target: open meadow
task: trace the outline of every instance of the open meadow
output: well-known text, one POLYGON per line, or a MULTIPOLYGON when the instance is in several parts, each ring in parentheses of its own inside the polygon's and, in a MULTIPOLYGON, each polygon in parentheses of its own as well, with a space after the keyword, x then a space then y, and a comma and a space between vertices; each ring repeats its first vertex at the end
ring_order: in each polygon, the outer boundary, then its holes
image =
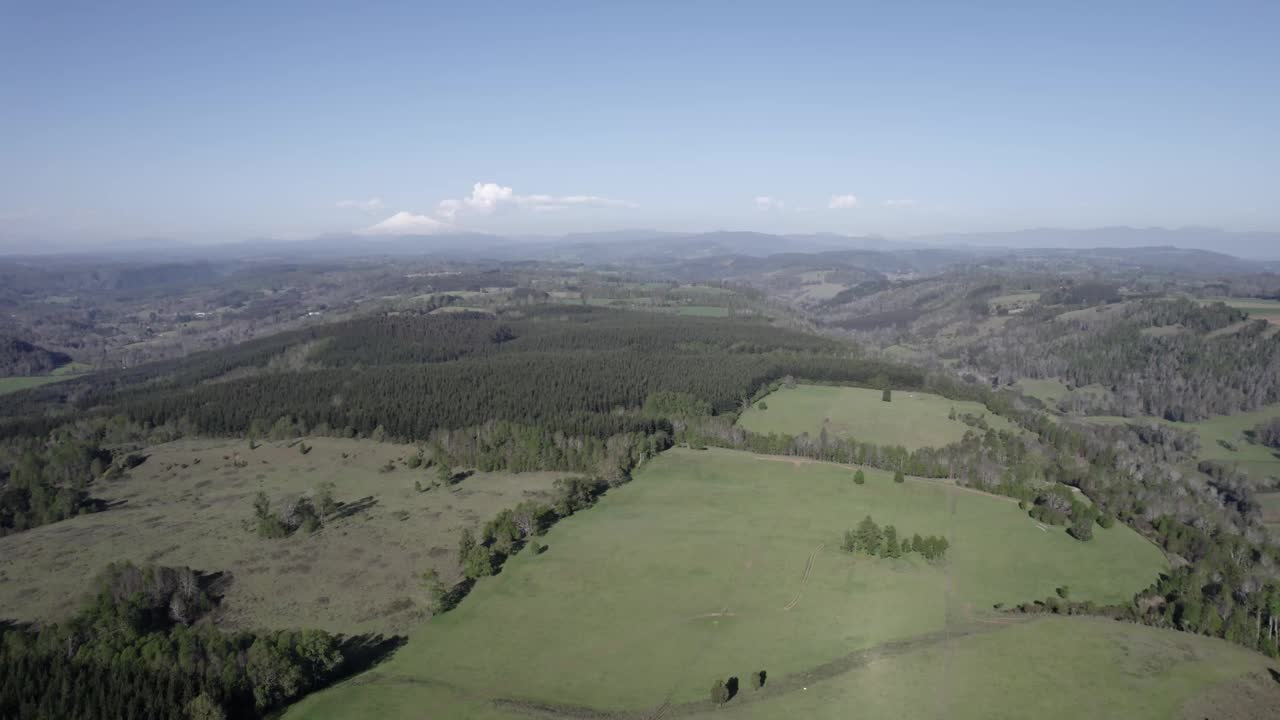
POLYGON ((743 414, 738 422, 746 429, 758 433, 798 434, 805 432, 815 437, 824 429, 831 435, 884 445, 900 445, 909 449, 943 446, 960 440, 971 428, 959 419, 949 419, 953 408, 958 415, 968 414, 983 416, 992 428, 1014 430, 1014 426, 979 403, 950 400, 930 393, 907 391, 893 391, 890 402, 882 402, 880 390, 839 386, 800 385, 771 393, 743 414), (768 409, 760 409, 762 402, 768 409))
POLYGON ((1161 552, 1126 526, 1098 530, 1092 543, 1079 543, 1061 529, 1039 526, 1010 500, 915 477, 896 485, 889 473, 867 469, 865 486, 852 483, 853 467, 727 451, 675 449, 662 454, 638 470, 632 482, 609 492, 596 507, 562 521, 546 533, 544 554, 523 551, 507 562, 500 576, 482 579, 459 608, 425 622, 395 656, 365 675, 308 698, 290 712, 292 718, 389 717, 509 718, 508 711, 542 708, 548 717, 594 717, 594 711, 652 711, 663 706, 697 710, 713 680, 764 668, 779 687, 859 665, 866 654, 1004 627, 1010 619, 994 611, 992 605, 1044 598, 1065 584, 1074 600, 1125 602, 1167 567, 1161 552), (944 535, 952 545, 946 560, 933 564, 914 554, 891 560, 842 552, 841 535, 868 515, 904 534, 944 535))
POLYGON ((307 438, 305 456, 295 443, 264 443, 252 450, 246 441, 185 440, 146 449, 147 460, 122 479, 95 482, 90 492, 113 505, 109 509, 0 538, 0 604, 8 618, 30 621, 58 620, 73 612, 89 579, 113 561, 125 560, 229 573, 230 579, 218 621, 226 627, 263 628, 316 627, 335 632, 402 633, 429 614, 420 576, 431 567, 456 580, 456 538, 463 527, 481 524, 503 509, 550 490, 554 480, 566 473, 474 474, 455 485, 415 491, 414 480, 429 486, 436 475, 427 469, 409 469, 402 461, 417 450, 412 446, 330 438, 307 438), (288 498, 310 492, 326 481, 334 483, 334 498, 345 504, 321 531, 277 539, 259 538, 251 528, 254 495, 263 490, 277 509, 288 498))

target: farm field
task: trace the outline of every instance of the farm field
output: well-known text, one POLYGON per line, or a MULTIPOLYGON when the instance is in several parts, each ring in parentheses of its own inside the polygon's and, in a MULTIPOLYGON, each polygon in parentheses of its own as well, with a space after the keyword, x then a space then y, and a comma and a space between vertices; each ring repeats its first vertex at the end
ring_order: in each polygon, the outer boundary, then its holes
POLYGON ((985 415, 988 424, 995 429, 1017 430, 1012 424, 975 402, 954 401, 932 394, 920 392, 893 391, 891 403, 882 402, 880 390, 834 386, 800 385, 792 389, 782 388, 763 399, 768 408, 762 411, 758 402, 738 420, 745 429, 759 433, 798 434, 805 432, 815 437, 825 428, 829 434, 878 444, 899 445, 911 449, 942 446, 958 441, 972 428, 958 419, 948 419, 952 407, 959 414, 985 415))
POLYGON ((412 446, 330 438, 313 438, 306 456, 286 443, 266 443, 251 451, 246 441, 186 440, 149 448, 146 461, 121 480, 95 482, 89 491, 116 507, 0 538, 0 604, 8 617, 20 620, 54 620, 76 609, 87 581, 112 561, 125 560, 231 573, 232 580, 222 605, 220 622, 229 627, 316 627, 335 632, 402 633, 426 616, 426 597, 418 578, 432 566, 448 577, 456 570, 455 542, 462 527, 479 524, 530 495, 550 490, 554 480, 568 473, 476 474, 453 486, 417 492, 412 485, 417 478, 427 486, 435 476, 428 469, 411 470, 399 461, 417 450, 412 446), (243 525, 253 516, 253 495, 263 489, 278 509, 283 499, 310 491, 329 480, 349 516, 332 520, 314 535, 264 540, 243 525), (240 469, 233 464, 237 455, 248 463, 240 469), (389 461, 396 469, 381 472, 389 461))
POLYGON ((847 664, 888 642, 927 643, 928 639, 1006 627, 992 605, 1046 597, 1065 583, 1074 599, 1124 602, 1167 567, 1160 551, 1125 526, 1098 530, 1092 543, 1076 542, 1060 528, 1041 528, 1010 500, 918 478, 895 485, 889 473, 868 469, 866 485, 854 485, 850 466, 789 460, 724 450, 675 449, 648 462, 631 483, 611 491, 594 508, 560 522, 543 539, 549 549, 539 556, 525 551, 510 559, 498 577, 482 579, 458 609, 425 622, 393 657, 369 673, 303 700, 288 718, 419 717, 429 707, 436 717, 506 718, 503 708, 540 706, 550 713, 632 711, 704 701, 711 680, 763 667, 781 688, 828 663, 847 664), (850 555, 838 549, 842 533, 868 514, 907 533, 942 534, 952 542, 948 560, 935 566, 914 555, 895 560, 850 555))

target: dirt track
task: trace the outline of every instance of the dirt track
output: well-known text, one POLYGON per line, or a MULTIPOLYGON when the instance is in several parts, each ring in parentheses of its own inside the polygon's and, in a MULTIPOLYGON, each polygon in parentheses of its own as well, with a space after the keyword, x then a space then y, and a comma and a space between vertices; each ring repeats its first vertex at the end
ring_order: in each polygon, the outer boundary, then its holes
POLYGON ((821 543, 811 554, 806 563, 799 590, 796 595, 787 605, 782 608, 783 611, 788 611, 794 608, 798 603, 802 597, 804 586, 807 582, 811 574, 818 555, 825 547, 825 543, 821 543))

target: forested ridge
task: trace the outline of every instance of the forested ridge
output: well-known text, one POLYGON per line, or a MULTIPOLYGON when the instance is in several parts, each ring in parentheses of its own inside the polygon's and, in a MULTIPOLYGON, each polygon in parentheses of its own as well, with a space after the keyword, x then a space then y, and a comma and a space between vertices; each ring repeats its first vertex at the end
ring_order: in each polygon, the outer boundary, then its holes
POLYGON ((823 380, 865 382, 884 376, 897 387, 919 387, 925 375, 914 368, 857 358, 853 346, 771 326, 762 322, 690 318, 572 306, 538 308, 498 318, 481 314, 401 315, 351 321, 270 338, 225 351, 119 372, 52 391, 20 393, 10 414, 10 426, 38 429, 57 422, 57 412, 121 414, 135 422, 156 425, 181 422, 194 431, 220 435, 247 433, 255 423, 274 423, 285 417, 311 431, 366 435, 379 431, 389 437, 421 440, 438 428, 465 428, 496 420, 534 424, 574 434, 604 436, 643 428, 642 422, 618 414, 640 408, 651 394, 666 391, 692 394, 722 413, 732 409, 764 382, 788 374, 823 380), (284 369, 274 370, 272 364, 299 347, 307 351, 284 369))
POLYGON ((1072 386, 1100 385, 1112 391, 1111 398, 1076 399, 1089 407, 1080 408, 1093 414, 1150 415, 1173 420, 1197 421, 1217 414, 1229 414, 1280 401, 1280 334, 1272 333, 1264 320, 1246 321, 1246 313, 1219 303, 1203 306, 1186 299, 1136 301, 1112 313, 1094 313, 1062 319, 1053 315, 1059 311, 1041 307, 1027 317, 1011 319, 1004 333, 974 343, 964 351, 965 363, 995 375, 1001 382, 1021 378, 1062 378, 1072 386), (1154 329, 1167 329, 1160 333, 1143 332, 1154 329))

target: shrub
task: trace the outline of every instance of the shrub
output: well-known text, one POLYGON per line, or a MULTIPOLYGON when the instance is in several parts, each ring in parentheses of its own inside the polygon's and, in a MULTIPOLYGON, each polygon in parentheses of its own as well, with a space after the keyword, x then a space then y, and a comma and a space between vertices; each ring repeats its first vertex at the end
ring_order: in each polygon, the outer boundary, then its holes
POLYGON ((1094 520, 1091 513, 1078 513, 1073 520, 1072 525, 1068 530, 1069 534, 1078 540, 1085 541, 1091 540, 1093 536, 1093 530, 1094 520))
POLYGON ((901 470, 895 471, 894 480, 895 483, 905 483, 905 478, 904 474, 901 470))
POLYGON ((864 472, 860 469, 855 472, 853 478, 853 482, 858 485, 864 485, 866 480, 864 472))
POLYGON ((711 701, 717 705, 721 705, 728 701, 729 697, 729 693, 728 688, 722 679, 717 679, 713 685, 711 691, 711 701))

